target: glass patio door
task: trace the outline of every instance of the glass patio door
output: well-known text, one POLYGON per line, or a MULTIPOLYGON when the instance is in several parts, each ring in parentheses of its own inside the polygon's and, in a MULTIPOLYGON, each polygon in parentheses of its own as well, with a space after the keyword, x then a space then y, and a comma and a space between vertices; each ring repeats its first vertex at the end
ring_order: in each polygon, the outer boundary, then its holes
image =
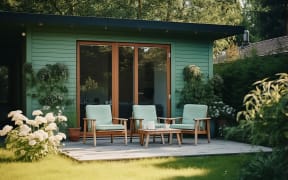
POLYGON ((78 43, 77 69, 78 75, 77 83, 78 107, 77 111, 79 115, 80 127, 83 127, 82 119, 85 115, 85 106, 88 104, 111 104, 113 116, 127 118, 132 117, 132 104, 155 104, 157 108, 157 112, 158 116, 170 116, 170 60, 169 56, 170 50, 170 45, 154 45, 126 43, 84 42, 80 41, 78 43))

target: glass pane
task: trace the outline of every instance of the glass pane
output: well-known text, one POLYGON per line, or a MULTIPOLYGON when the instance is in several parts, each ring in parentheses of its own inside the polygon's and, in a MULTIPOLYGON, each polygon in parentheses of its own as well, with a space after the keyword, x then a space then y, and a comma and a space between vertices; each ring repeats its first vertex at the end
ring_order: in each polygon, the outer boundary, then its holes
POLYGON ((133 95, 133 71, 134 51, 134 47, 124 46, 123 47, 119 47, 119 117, 126 118, 127 118, 131 117, 132 113, 133 95))
POLYGON ((80 106, 81 112, 80 117, 81 115, 81 127, 83 127, 82 123, 82 119, 85 115, 85 106, 88 104, 111 104, 112 90, 112 47, 108 45, 81 45, 80 48, 80 96, 81 102, 80 106))
POLYGON ((155 104, 157 107, 157 116, 165 116, 167 107, 166 103, 167 99, 167 74, 167 63, 166 65, 167 54, 166 49, 162 48, 154 47, 140 47, 139 50, 139 60, 138 64, 139 68, 138 91, 139 104, 155 104))

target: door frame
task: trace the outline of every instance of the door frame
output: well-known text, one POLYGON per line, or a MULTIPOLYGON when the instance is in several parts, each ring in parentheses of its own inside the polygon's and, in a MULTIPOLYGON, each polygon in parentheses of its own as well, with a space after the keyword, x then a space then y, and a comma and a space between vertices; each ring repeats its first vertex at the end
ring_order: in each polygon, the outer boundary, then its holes
POLYGON ((162 48, 166 49, 166 65, 167 63, 166 72, 166 76, 167 80, 166 87, 167 94, 166 101, 167 110, 166 117, 171 117, 171 54, 171 46, 168 44, 162 44, 140 43, 133 43, 115 42, 91 41, 79 40, 75 43, 77 43, 76 56, 77 57, 76 61, 76 70, 77 76, 76 83, 77 83, 76 87, 77 105, 76 104, 77 110, 77 124, 79 128, 80 126, 80 69, 80 45, 108 45, 112 47, 112 117, 118 117, 119 113, 119 78, 118 80, 119 74, 119 46, 129 46, 134 47, 133 77, 133 104, 138 104, 139 101, 138 96, 138 47, 151 47, 162 48))

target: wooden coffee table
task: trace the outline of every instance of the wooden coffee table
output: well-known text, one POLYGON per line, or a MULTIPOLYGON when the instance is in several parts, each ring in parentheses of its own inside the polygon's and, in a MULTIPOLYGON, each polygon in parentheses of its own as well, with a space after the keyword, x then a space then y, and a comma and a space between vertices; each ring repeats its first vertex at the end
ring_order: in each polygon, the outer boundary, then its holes
POLYGON ((143 145, 144 145, 144 139, 146 135, 146 140, 145 147, 148 147, 150 135, 161 135, 162 140, 162 144, 165 144, 164 139, 164 134, 169 134, 169 144, 172 144, 172 138, 173 134, 176 134, 177 138, 177 139, 179 146, 181 146, 181 142, 180 138, 181 130, 177 129, 165 128, 159 128, 155 129, 140 129, 138 130, 140 137, 140 144, 143 145))

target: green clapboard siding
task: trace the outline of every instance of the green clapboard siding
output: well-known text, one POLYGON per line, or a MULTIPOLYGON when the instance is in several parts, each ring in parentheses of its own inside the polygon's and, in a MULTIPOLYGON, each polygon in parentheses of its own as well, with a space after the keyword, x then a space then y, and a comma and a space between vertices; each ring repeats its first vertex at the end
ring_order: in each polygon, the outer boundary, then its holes
MULTIPOLYGON (((46 65, 46 64, 63 63, 69 67, 70 76, 68 85, 69 89, 69 96, 74 100, 74 104, 71 106, 69 111, 74 112, 74 117, 76 114, 76 45, 77 40, 100 41, 125 42, 142 43, 171 44, 171 104, 172 116, 179 115, 180 111, 175 108, 179 99, 179 93, 177 93, 183 86, 183 81, 182 72, 183 68, 189 64, 194 64, 200 67, 203 73, 211 75, 212 73, 212 46, 212 42, 205 42, 189 40, 185 37, 181 39, 170 37, 166 35, 155 37, 139 33, 137 34, 129 34, 113 32, 104 32, 84 29, 82 30, 70 30, 58 28, 42 28, 44 29, 31 28, 27 35, 27 62, 32 62, 33 67, 37 70, 46 65)), ((27 97, 27 112, 39 108, 38 104, 27 97)))

